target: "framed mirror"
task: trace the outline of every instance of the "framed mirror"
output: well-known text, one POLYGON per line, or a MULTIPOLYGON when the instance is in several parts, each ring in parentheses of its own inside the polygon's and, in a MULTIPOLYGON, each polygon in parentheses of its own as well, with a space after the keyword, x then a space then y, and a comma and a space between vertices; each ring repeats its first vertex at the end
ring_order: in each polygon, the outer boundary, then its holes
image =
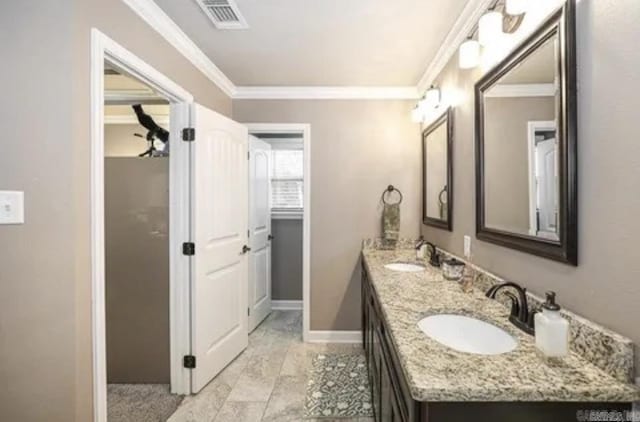
POLYGON ((449 107, 439 118, 423 131, 422 140, 423 180, 423 224, 445 229, 451 231, 452 227, 453 185, 452 156, 453 128, 453 110, 449 107))
POLYGON ((570 264, 577 265, 577 136, 575 40, 575 18, 574 1, 569 1, 508 56, 485 75, 475 86, 476 140, 476 232, 479 239, 570 264))

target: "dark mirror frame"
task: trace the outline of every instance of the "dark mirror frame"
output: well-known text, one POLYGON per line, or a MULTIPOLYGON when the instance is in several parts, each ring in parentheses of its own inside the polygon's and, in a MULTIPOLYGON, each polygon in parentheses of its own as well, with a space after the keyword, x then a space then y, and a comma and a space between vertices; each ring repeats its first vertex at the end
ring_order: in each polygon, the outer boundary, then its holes
POLYGON ((447 230, 452 232, 453 222, 453 165, 452 161, 453 153, 453 109, 449 106, 441 116, 440 116, 423 131, 422 136, 422 196, 423 224, 447 230), (443 220, 427 216, 427 208, 426 203, 427 199, 426 184, 427 173, 426 158, 427 149, 426 144, 426 137, 430 134, 445 123, 447 127, 446 135, 447 137, 447 209, 447 219, 443 220))
POLYGON ((476 189, 476 235, 478 239, 577 266, 578 260, 578 236, 577 145, 577 103, 576 70, 575 9, 574 0, 569 0, 556 12, 534 33, 476 83, 475 87, 476 189), (557 65, 560 86, 556 117, 558 125, 559 195, 559 240, 555 241, 488 228, 485 221, 484 132, 484 92, 516 66, 528 57, 547 41, 557 35, 559 40, 559 59, 557 65))

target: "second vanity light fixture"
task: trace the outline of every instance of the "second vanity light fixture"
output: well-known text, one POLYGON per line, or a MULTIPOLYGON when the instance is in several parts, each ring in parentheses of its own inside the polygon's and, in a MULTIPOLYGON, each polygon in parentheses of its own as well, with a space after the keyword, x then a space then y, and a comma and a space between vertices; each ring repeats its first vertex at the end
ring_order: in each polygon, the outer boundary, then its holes
MULTIPOLYGON (((513 33, 518 29, 528 9, 528 0, 495 0, 489 9, 480 19, 469 37, 460 45, 458 55, 460 69, 471 69, 476 67, 481 63, 483 49, 487 49, 500 42, 505 33, 513 33), (478 39, 473 39, 476 34, 478 39)), ((427 91, 411 112, 412 122, 422 123, 441 105, 441 90, 433 84, 427 91)))
POLYGON ((416 105, 412 111, 411 115, 412 119, 415 123, 420 123, 424 122, 426 116, 433 110, 439 107, 441 100, 441 90, 433 85, 425 92, 425 94, 423 97, 416 105))
POLYGON ((476 67, 481 63, 482 48, 487 48, 499 42, 505 33, 512 33, 516 31, 520 25, 527 11, 528 0, 496 0, 486 13, 480 19, 477 26, 469 37, 459 46, 459 67, 462 69, 471 69, 476 67), (478 33, 478 38, 476 41, 473 37, 476 32, 478 33), (505 13, 498 11, 499 7, 505 13))

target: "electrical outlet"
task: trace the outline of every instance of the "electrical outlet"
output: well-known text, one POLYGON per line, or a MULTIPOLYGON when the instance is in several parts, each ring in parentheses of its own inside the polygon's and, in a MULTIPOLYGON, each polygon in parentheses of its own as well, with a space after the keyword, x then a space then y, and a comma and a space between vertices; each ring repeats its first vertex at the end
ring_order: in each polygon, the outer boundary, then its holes
POLYGON ((471 237, 467 235, 465 235, 464 238, 464 254, 465 258, 469 259, 471 256, 471 237))
POLYGON ((24 193, 16 191, 0 191, 0 224, 24 224, 24 193))

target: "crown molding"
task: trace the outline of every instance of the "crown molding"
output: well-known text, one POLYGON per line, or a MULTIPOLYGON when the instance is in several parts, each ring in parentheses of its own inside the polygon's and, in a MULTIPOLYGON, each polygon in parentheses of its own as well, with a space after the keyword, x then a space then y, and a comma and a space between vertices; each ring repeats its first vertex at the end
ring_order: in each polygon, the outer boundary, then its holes
MULTIPOLYGON (((108 125, 139 125, 139 122, 136 116, 127 114, 128 115, 104 115, 104 123, 108 125)), ((168 115, 154 115, 153 118, 156 123, 163 125, 168 125, 170 120, 168 115)))
POLYGON ((469 0, 422 77, 416 86, 394 86, 388 87, 366 86, 352 86, 348 87, 334 86, 236 86, 180 28, 153 0, 122 0, 127 5, 166 40, 227 95, 233 99, 316 99, 320 100, 335 99, 339 100, 358 99, 404 99, 409 100, 418 99, 443 69, 456 52, 458 47, 472 30, 481 16, 493 0, 469 0))
POLYGON ((460 45, 471 33, 480 18, 490 6, 493 0, 469 0, 449 32, 445 38, 436 55, 427 68, 417 85, 418 92, 422 93, 431 85, 456 53, 460 45))
POLYGON ((306 99, 327 100, 332 99, 347 100, 351 99, 355 100, 360 99, 415 99, 419 98, 418 92, 415 87, 409 86, 388 87, 342 86, 271 86, 241 86, 237 88, 233 99, 285 99, 289 100, 298 99, 306 99))
POLYGON ((146 104, 159 105, 168 104, 167 100, 158 95, 152 91, 148 90, 110 90, 106 89, 104 96, 106 105, 129 105, 138 103, 141 104, 146 104))
POLYGON ((516 97, 520 98, 525 97, 552 97, 556 95, 556 86, 552 83, 546 84, 499 84, 492 86, 490 90, 486 91, 483 95, 488 98, 499 98, 516 97))
POLYGON ((153 0, 122 0, 149 25, 154 29, 177 50, 184 56, 197 68, 226 94, 233 98, 236 88, 234 84, 181 29, 153 0))

